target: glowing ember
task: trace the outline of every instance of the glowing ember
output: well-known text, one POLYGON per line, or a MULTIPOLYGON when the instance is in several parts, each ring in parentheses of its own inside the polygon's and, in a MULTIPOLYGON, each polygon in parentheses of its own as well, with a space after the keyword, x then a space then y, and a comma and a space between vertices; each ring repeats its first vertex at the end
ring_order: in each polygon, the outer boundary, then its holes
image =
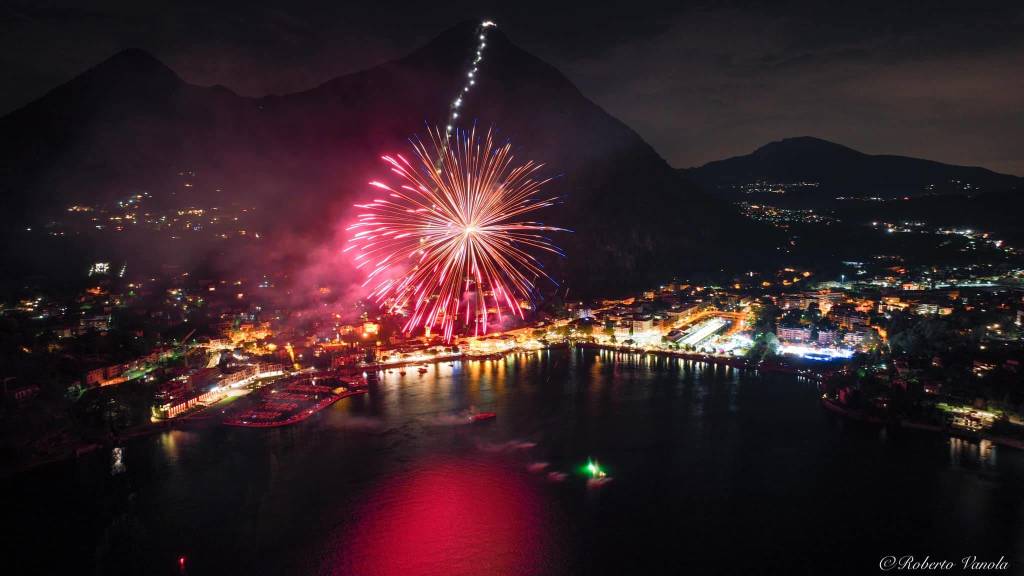
POLYGON ((472 326, 475 334, 487 332, 489 307, 494 310, 499 320, 507 313, 522 317, 519 301, 533 299, 536 278, 550 278, 530 250, 562 253, 540 233, 562 229, 519 218, 553 204, 555 199, 534 199, 546 180, 533 179, 541 165, 533 162, 514 166, 509 143, 496 147, 490 132, 478 139, 475 130, 452 137, 432 130, 429 145, 417 140, 413 144, 415 157, 411 161, 400 155, 383 157, 399 181, 395 184, 373 182, 369 183, 388 195, 357 207, 365 210, 348 229, 353 234, 345 251, 356 249, 357 267, 370 270, 364 286, 372 285, 371 297, 391 312, 411 311, 403 330, 409 333, 420 326, 430 332, 437 324, 445 340, 451 340, 457 321, 472 326))

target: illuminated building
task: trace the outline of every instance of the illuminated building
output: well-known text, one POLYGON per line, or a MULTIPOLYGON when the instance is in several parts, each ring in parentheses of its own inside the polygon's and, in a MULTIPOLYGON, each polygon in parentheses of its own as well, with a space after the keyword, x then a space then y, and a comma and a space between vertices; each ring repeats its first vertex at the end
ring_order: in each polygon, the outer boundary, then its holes
POLYGON ((839 339, 840 339, 839 334, 836 330, 822 329, 818 331, 817 343, 822 346, 832 346, 838 343, 839 339))
POLYGON ((89 277, 96 275, 104 274, 104 275, 109 273, 110 266, 109 262, 95 262, 90 268, 88 274, 89 277))
POLYGON ((471 354, 480 354, 484 355, 502 353, 509 351, 515 348, 517 343, 515 337, 508 335, 497 335, 485 337, 473 338, 468 340, 469 347, 468 349, 471 354))
POLYGON ((854 330, 860 327, 868 325, 870 322, 868 315, 859 311, 851 306, 843 305, 833 307, 828 316, 831 321, 848 330, 854 330))
POLYGON ((780 341, 787 342, 806 342, 810 341, 811 331, 809 327, 797 327, 777 326, 776 334, 780 341))
POLYGON ((813 304, 817 304, 822 315, 826 314, 830 311, 832 307, 846 300, 846 296, 843 292, 822 291, 820 292, 808 292, 793 294, 788 294, 781 297, 779 301, 779 307, 785 310, 796 309, 801 310, 805 310, 813 304))
POLYGON ((633 334, 638 334, 652 331, 654 327, 653 317, 650 315, 635 315, 631 321, 631 327, 633 334))
POLYGON ((111 316, 108 314, 104 315, 95 315, 82 318, 79 323, 80 328, 87 331, 89 330, 93 330, 102 332, 110 330, 111 320, 111 316))
POLYGON ((871 339, 872 331, 869 329, 862 328, 846 333, 843 338, 843 343, 848 346, 859 348, 871 339))

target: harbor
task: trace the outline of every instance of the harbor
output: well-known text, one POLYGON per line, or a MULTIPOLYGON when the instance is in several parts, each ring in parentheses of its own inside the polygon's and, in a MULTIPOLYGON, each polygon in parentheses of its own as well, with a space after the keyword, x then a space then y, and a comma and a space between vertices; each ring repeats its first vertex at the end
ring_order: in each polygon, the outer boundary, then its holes
POLYGON ((281 381, 270 384, 225 410, 222 423, 227 426, 258 428, 269 428, 285 426, 301 422, 338 401, 345 398, 367 393, 366 380, 353 378, 346 379, 313 375, 302 376, 286 378, 281 381))

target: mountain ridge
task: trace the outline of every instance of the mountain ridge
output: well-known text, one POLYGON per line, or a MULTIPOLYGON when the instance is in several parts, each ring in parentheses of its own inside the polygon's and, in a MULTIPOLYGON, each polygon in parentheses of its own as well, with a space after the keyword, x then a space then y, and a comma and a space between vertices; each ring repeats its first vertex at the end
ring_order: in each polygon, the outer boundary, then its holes
MULTIPOLYGON (((178 203, 219 201, 217 197, 243 198, 258 207, 276 236, 273 258, 278 262, 307 261, 337 240, 339 225, 351 216, 352 203, 367 196, 367 182, 383 171, 378 156, 406 148, 408 138, 444 121, 450 101, 462 85, 473 47, 475 27, 461 23, 403 58, 332 79, 303 92, 248 98, 221 88, 189 85, 152 56, 136 50, 120 53, 0 121, 0 152, 15 160, 0 170, 0 193, 24 215, 58 212, 69 204, 104 202, 141 189, 178 203), (200 173, 216 192, 170 188, 180 170, 200 173)), ((631 290, 679 274, 719 267, 728 259, 744 257, 745 250, 730 232, 761 229, 684 181, 636 132, 592 102, 555 68, 515 45, 502 32, 491 30, 475 86, 462 107, 467 126, 493 127, 512 142, 518 158, 544 162, 552 179, 546 191, 562 200, 543 215, 544 220, 575 231, 556 239, 570 257, 548 263, 577 294, 631 290), (725 252, 714 258, 701 248, 713 242, 725 252)))
POLYGON ((819 189, 827 193, 855 196, 915 196, 935 194, 972 194, 1008 190, 1020 185, 1024 179, 1013 175, 1001 174, 983 167, 953 165, 926 159, 890 154, 868 154, 835 142, 809 136, 800 136, 774 141, 759 147, 749 154, 713 161, 698 167, 680 169, 681 174, 702 186, 708 192, 724 198, 737 198, 745 195, 741 187, 758 182, 773 184, 816 183, 819 189))

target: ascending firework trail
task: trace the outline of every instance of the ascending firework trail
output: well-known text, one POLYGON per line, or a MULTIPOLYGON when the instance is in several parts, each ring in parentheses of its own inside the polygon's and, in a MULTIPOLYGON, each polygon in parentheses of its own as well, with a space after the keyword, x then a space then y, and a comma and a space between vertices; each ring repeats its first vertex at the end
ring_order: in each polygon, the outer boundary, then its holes
POLYGON ((484 20, 477 29, 476 35, 478 42, 476 51, 469 70, 466 75, 466 81, 449 106, 448 117, 445 129, 445 135, 449 137, 455 128, 456 123, 459 116, 459 110, 463 103, 464 99, 475 84, 477 75, 479 70, 479 66, 483 59, 483 54, 486 47, 486 34, 488 29, 496 26, 495 22, 488 20, 484 20))

